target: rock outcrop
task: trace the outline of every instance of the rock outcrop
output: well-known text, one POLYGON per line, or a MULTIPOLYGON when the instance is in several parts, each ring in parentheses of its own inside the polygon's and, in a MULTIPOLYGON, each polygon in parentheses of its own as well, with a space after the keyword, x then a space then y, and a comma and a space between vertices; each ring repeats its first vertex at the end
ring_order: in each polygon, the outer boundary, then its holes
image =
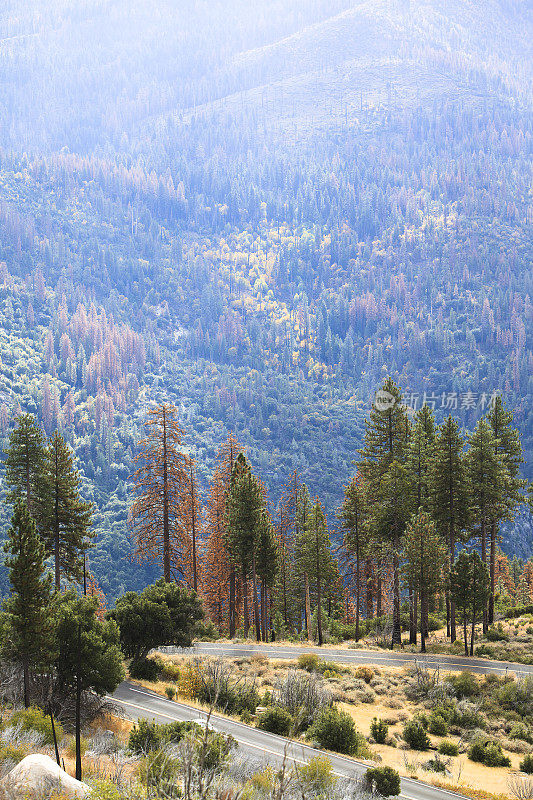
POLYGON ((73 778, 56 764, 50 757, 42 754, 33 754, 25 758, 12 769, 0 783, 0 797, 9 800, 24 800, 28 798, 36 800, 49 796, 52 791, 70 798, 83 798, 92 791, 88 785, 73 778))

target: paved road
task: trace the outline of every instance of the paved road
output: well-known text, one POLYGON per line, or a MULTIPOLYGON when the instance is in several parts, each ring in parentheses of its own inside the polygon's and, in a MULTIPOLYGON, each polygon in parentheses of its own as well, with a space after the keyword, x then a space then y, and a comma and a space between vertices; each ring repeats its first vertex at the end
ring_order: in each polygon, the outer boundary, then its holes
POLYGON ((254 644, 234 644, 214 642, 210 643, 197 643, 192 648, 181 650, 177 648, 160 648, 162 651, 193 655, 205 655, 235 657, 250 657, 255 654, 262 654, 274 659, 296 659, 299 654, 313 652, 324 658, 347 664, 362 664, 382 666, 404 666, 416 662, 434 666, 446 671, 459 671, 464 669, 481 674, 497 673, 504 674, 509 671, 524 674, 533 674, 533 666, 482 659, 410 653, 382 650, 375 651, 326 648, 285 646, 254 644))
MULTIPOLYGON (((281 763, 286 752, 291 761, 303 763, 321 753, 314 748, 289 741, 289 740, 213 714, 210 724, 216 730, 233 736, 238 742, 241 749, 247 754, 270 763, 281 763)), ((181 721, 205 719, 206 714, 193 707, 172 701, 139 686, 124 681, 110 699, 132 718, 145 718, 159 722, 181 721)), ((408 778, 402 778, 402 786, 401 797, 405 800, 457 800, 458 795, 408 778)), ((342 777, 354 777, 361 774, 367 766, 346 757, 328 754, 335 773, 342 777)))

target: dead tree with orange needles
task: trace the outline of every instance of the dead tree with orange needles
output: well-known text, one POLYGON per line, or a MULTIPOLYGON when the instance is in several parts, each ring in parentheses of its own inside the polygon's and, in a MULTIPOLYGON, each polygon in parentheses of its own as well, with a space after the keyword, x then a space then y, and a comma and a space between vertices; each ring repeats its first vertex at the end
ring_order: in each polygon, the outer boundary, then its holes
POLYGON ((191 549, 190 535, 187 530, 183 500, 187 484, 187 459, 181 450, 183 432, 177 421, 177 410, 173 405, 165 403, 148 412, 145 424, 146 436, 140 443, 140 449, 135 459, 137 468, 134 474, 135 490, 129 519, 135 545, 134 555, 141 562, 150 561, 162 564, 164 580, 170 582, 172 578, 183 580, 187 572, 187 556, 191 549))
POLYGON ((219 449, 216 466, 211 480, 207 502, 207 526, 208 534, 202 560, 203 584, 203 593, 212 618, 221 631, 226 623, 230 638, 234 637, 236 632, 240 590, 236 568, 226 549, 225 541, 227 532, 226 523, 226 500, 230 487, 232 471, 237 457, 243 448, 231 433, 219 449))
POLYGON ((190 545, 188 576, 188 581, 195 592, 199 592, 199 543, 202 539, 204 526, 200 489, 198 485, 195 460, 188 455, 186 469, 186 484, 182 501, 182 505, 185 533, 185 539, 190 545))

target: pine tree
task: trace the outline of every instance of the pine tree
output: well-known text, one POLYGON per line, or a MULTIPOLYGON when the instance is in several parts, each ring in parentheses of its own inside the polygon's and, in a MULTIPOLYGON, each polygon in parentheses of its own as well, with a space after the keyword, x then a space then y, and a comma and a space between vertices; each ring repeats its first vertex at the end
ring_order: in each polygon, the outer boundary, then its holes
POLYGON ((261 607, 260 611, 261 621, 261 636, 263 641, 268 641, 268 596, 272 589, 278 569, 278 548, 271 520, 264 508, 257 542, 256 571, 261 584, 260 589, 261 607))
POLYGON ((446 561, 446 551, 444 543, 438 533, 434 522, 426 512, 419 510, 411 519, 406 528, 403 542, 405 563, 403 572, 407 585, 420 596, 421 610, 421 652, 426 652, 426 628, 425 619, 427 615, 428 601, 435 594, 442 584, 446 561))
POLYGON ((459 554, 450 573, 450 592, 458 611, 462 615, 463 623, 465 655, 468 656, 468 625, 471 625, 470 655, 474 655, 475 625, 485 612, 490 588, 490 579, 487 567, 476 551, 469 553, 463 549, 459 554))
POLYGON ((92 511, 92 505, 82 500, 79 492, 80 476, 74 466, 73 453, 59 432, 55 431, 49 441, 45 452, 43 493, 39 499, 39 518, 42 522, 42 533, 48 553, 54 555, 55 589, 60 590, 61 573, 68 579, 83 580, 83 557, 89 546, 93 535, 90 530, 92 511))
POLYGON ((266 505, 261 484, 253 474, 245 456, 241 453, 236 459, 233 471, 232 480, 226 503, 226 517, 227 523, 226 546, 235 563, 239 565, 243 584, 244 616, 244 632, 246 637, 249 629, 248 596, 247 585, 250 574, 252 575, 254 612, 257 640, 260 641, 260 626, 257 602, 257 572, 256 567, 258 542, 266 511, 266 505))
MULTIPOLYGON (((464 532, 468 524, 469 516, 468 483, 465 469, 464 440, 455 421, 450 415, 439 428, 435 446, 435 453, 432 466, 431 483, 431 514, 436 523, 438 532, 448 546, 449 570, 453 569, 456 546, 459 540, 464 539, 464 532)), ((452 642, 456 640, 456 626, 454 600, 449 596, 448 601, 449 610, 448 617, 449 634, 452 642)))
MULTIPOLYGON (((492 520, 505 517, 506 511, 506 473, 501 461, 496 452, 496 440, 491 426, 485 419, 481 419, 469 439, 469 448, 466 458, 466 464, 469 486, 469 508, 473 525, 481 544, 481 559, 485 565, 487 562, 487 537, 490 532, 492 520)), ((488 609, 485 607, 483 615, 483 630, 486 634, 488 628, 488 609)))
POLYGON ((361 564, 369 549, 368 531, 366 520, 366 499, 363 482, 360 475, 356 474, 344 489, 345 497, 339 515, 342 521, 345 532, 343 540, 343 547, 348 556, 351 576, 355 585, 356 594, 355 611, 355 623, 356 627, 355 634, 356 642, 360 637, 360 615, 361 593, 361 564))
POLYGON ((496 551, 499 525, 503 520, 512 518, 514 511, 519 504, 525 502, 525 496, 523 491, 528 482, 519 477, 520 466, 523 461, 522 449, 518 430, 512 427, 513 414, 506 409, 499 395, 495 401, 487 416, 487 420, 491 426, 495 441, 495 454, 499 459, 503 469, 504 491, 504 502, 499 514, 495 515, 491 521, 490 538, 490 569, 491 589, 489 598, 488 617, 488 622, 492 623, 494 619, 494 605, 496 570, 496 551))
POLYGON ((177 421, 177 409, 172 405, 165 403, 149 411, 145 422, 146 436, 140 443, 140 449, 134 461, 138 466, 134 475, 135 495, 130 511, 130 522, 135 543, 135 555, 138 560, 160 563, 165 581, 170 582, 173 576, 181 580, 186 577, 189 555, 192 549, 185 519, 186 515, 183 498, 187 485, 187 464, 185 455, 181 451, 183 432, 177 421))
POLYGON ((27 708, 30 704, 30 679, 31 671, 47 667, 53 659, 53 607, 51 591, 52 579, 45 569, 46 550, 43 543, 37 532, 35 524, 25 503, 19 499, 16 503, 4 549, 7 554, 6 565, 8 569, 11 586, 11 595, 4 603, 7 626, 6 635, 2 647, 3 654, 11 660, 20 662, 23 668, 24 686, 24 703, 27 708))
POLYGON ((25 414, 18 417, 16 426, 10 434, 8 447, 6 451, 6 466, 5 481, 12 489, 7 498, 8 502, 13 502, 18 498, 24 498, 30 514, 36 519, 38 512, 38 504, 37 499, 42 490, 45 449, 45 439, 42 432, 31 415, 25 414))
POLYGON ((307 576, 315 588, 317 608, 317 626, 318 644, 323 645, 322 614, 323 588, 326 583, 331 580, 335 572, 331 550, 331 544, 325 514, 317 497, 308 515, 305 529, 300 532, 297 547, 299 571, 307 576))
POLYGON ((374 535, 389 545, 392 551, 394 590, 393 595, 393 621, 392 644, 401 644, 400 601, 400 545, 408 515, 408 474, 404 465, 409 434, 409 425, 399 389, 392 379, 388 378, 376 395, 366 427, 363 448, 360 452, 359 470, 365 482, 370 517, 374 535))

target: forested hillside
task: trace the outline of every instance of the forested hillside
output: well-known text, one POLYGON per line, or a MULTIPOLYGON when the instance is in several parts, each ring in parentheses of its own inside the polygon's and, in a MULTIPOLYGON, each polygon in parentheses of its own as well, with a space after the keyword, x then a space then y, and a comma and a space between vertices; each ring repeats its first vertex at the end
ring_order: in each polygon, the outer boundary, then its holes
MULTIPOLYGON (((6 0, 0 13, 0 426, 4 444, 18 408, 36 414, 48 435, 59 426, 77 454, 85 497, 96 504, 97 543, 90 565, 110 598, 155 576, 129 560, 127 521, 133 461, 146 408, 165 399, 177 405, 205 486, 220 444, 233 430, 275 502, 294 468, 333 516, 362 440, 363 422, 377 386, 389 374, 404 388, 411 406, 427 397, 439 421, 450 411, 471 431, 496 391, 513 410, 525 450, 524 477, 532 478, 533 325, 532 222, 531 10, 526 0, 477 2, 304 0, 288 3, 244 0, 175 3, 143 0, 6 0)), ((532 523, 525 510, 507 533, 506 552, 528 557, 533 551, 532 523)))

